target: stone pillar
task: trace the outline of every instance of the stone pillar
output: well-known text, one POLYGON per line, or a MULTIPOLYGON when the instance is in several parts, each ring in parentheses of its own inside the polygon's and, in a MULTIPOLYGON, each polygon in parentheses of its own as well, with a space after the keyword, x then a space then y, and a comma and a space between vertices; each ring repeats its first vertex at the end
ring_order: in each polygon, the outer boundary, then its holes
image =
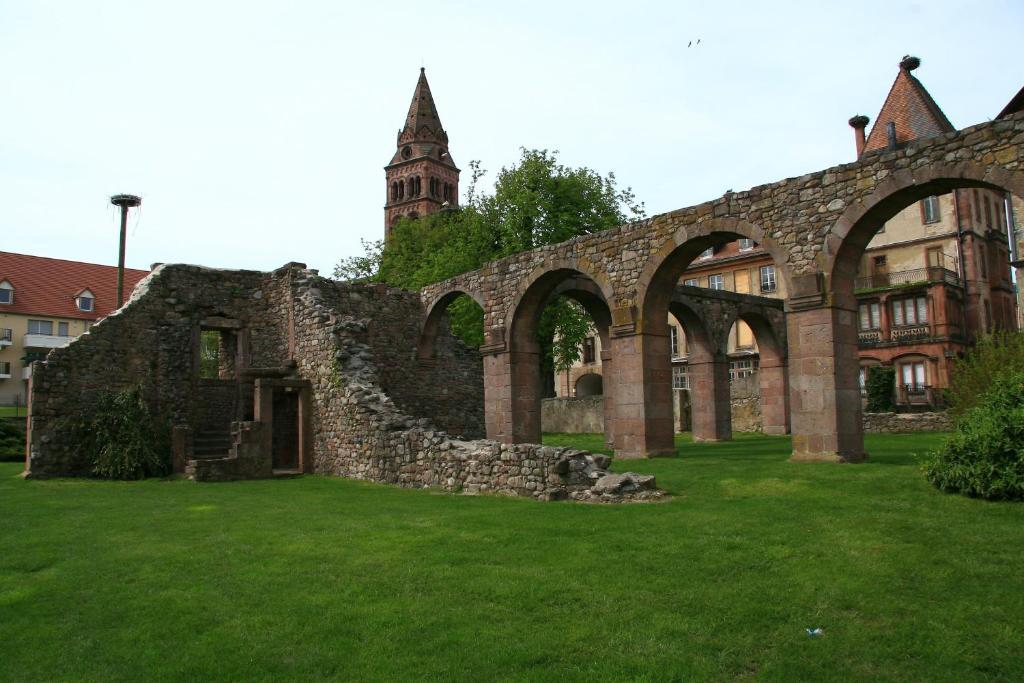
POLYGON ((777 435, 789 433, 790 425, 789 396, 787 369, 786 364, 775 358, 768 358, 762 360, 758 371, 762 425, 762 429, 765 434, 773 434, 777 435))
POLYGON ((729 379, 729 362, 727 358, 711 357, 696 359, 692 358, 688 363, 691 395, 691 411, 692 433, 694 441, 723 441, 732 439, 730 384, 729 379))
POLYGON ((540 397, 542 388, 540 375, 539 352, 531 351, 505 351, 484 355, 484 385, 485 421, 488 438, 505 443, 541 443, 541 426, 540 397))
POLYGON ((787 316, 791 420, 793 439, 792 461, 860 462, 864 460, 862 414, 858 375, 857 332, 857 309, 821 306, 792 310, 787 316))
POLYGON ((615 383, 613 359, 610 351, 602 348, 601 355, 604 422, 605 445, 614 449, 615 405, 615 383))
POLYGON ((615 399, 615 417, 613 429, 616 457, 623 459, 674 455, 670 351, 668 334, 634 333, 611 338, 615 399))

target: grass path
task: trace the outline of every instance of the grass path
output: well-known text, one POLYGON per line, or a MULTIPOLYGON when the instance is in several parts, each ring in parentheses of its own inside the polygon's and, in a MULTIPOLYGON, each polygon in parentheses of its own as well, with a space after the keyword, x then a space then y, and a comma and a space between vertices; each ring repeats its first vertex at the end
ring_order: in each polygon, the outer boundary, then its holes
MULTIPOLYGON (((869 436, 870 462, 862 465, 789 464, 787 438, 743 435, 730 444, 680 444, 679 458, 615 463, 615 469, 653 473, 674 498, 660 505, 604 506, 444 495, 324 477, 202 485, 177 480, 124 483, 75 480, 22 481, 17 464, 0 463, 0 680, 268 680, 333 678, 355 680, 688 680, 738 678, 773 680, 1023 680, 1024 676, 1024 505, 989 503, 936 493, 918 473, 911 454, 936 444, 935 435, 869 436), (824 637, 808 638, 806 627, 823 627, 824 637)), ((547 442, 581 446, 598 437, 550 435, 547 442)))

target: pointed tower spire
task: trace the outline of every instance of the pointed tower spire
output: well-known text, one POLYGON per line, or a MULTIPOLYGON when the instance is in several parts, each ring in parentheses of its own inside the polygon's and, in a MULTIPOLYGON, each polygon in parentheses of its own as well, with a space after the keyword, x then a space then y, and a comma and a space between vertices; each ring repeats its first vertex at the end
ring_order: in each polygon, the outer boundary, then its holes
POLYGON ((433 142, 443 144, 448 144, 448 138, 442 126, 425 73, 425 68, 421 67, 419 77, 408 112, 404 128, 400 131, 398 140, 399 144, 407 142, 433 142))
POLYGON ((385 234, 390 237, 391 229, 400 218, 414 218, 458 205, 458 184, 460 171, 456 166, 448 148, 448 137, 442 126, 424 70, 422 66, 404 126, 398 133, 396 150, 390 162, 385 168, 386 175, 385 234))

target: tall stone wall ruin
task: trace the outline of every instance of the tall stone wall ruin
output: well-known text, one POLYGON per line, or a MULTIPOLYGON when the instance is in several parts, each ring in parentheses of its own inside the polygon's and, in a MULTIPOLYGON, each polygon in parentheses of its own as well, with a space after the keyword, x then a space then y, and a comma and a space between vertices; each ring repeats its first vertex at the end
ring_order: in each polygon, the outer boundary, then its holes
POLYGON ((129 303, 70 345, 54 351, 35 367, 31 388, 28 474, 34 477, 88 475, 91 455, 76 448, 74 422, 88 413, 99 392, 141 386, 151 412, 175 435, 177 447, 185 453, 179 467, 199 481, 270 476, 281 435, 301 441, 299 468, 306 472, 470 493, 494 492, 545 499, 571 498, 604 501, 658 497, 650 477, 607 475, 608 457, 567 449, 479 440, 484 431, 482 358, 464 346, 445 329, 437 336, 435 357, 426 363, 417 357, 416 343, 425 315, 418 294, 378 285, 337 283, 297 264, 289 264, 274 272, 222 271, 183 265, 161 266, 140 285, 129 303), (237 372, 233 401, 230 379, 199 379, 199 332, 210 327, 227 330, 226 338, 237 342, 238 357, 219 364, 237 372), (199 458, 196 429, 216 427, 234 409, 230 452, 221 457, 199 458), (285 429, 268 417, 276 388, 300 394, 297 423, 285 429))

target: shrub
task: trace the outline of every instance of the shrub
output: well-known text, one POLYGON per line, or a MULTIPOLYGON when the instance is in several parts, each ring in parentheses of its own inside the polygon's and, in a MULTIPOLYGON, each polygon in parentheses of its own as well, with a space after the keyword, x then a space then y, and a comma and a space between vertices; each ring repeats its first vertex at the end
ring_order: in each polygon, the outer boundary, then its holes
POLYGON ((867 412, 892 412, 894 408, 893 395, 895 379, 895 368, 888 366, 872 366, 868 370, 865 386, 867 395, 867 412))
POLYGON ((164 421, 153 417, 144 398, 141 388, 136 386, 117 392, 100 392, 90 414, 78 424, 76 439, 79 451, 91 457, 93 473, 104 478, 128 480, 167 474, 170 470, 170 444, 169 431, 164 421))
POLYGON ((950 411, 954 416, 959 417, 976 405, 978 400, 992 385, 996 378, 1018 372, 1024 372, 1024 333, 1016 332, 998 332, 983 338, 961 359, 954 364, 949 390, 945 393, 950 411))
POLYGON ((25 457, 25 433, 9 421, 5 420, 0 420, 0 461, 6 461, 10 462, 19 461, 23 461, 25 457))
POLYGON ((940 490, 993 500, 1024 500, 1024 372, 1018 372, 1011 375, 995 378, 991 387, 976 399, 977 405, 966 412, 959 420, 956 429, 939 450, 928 454, 922 464, 927 479, 940 490))

